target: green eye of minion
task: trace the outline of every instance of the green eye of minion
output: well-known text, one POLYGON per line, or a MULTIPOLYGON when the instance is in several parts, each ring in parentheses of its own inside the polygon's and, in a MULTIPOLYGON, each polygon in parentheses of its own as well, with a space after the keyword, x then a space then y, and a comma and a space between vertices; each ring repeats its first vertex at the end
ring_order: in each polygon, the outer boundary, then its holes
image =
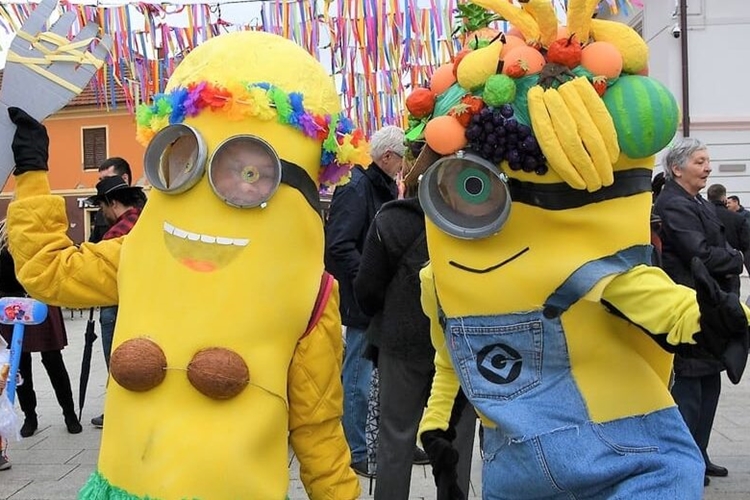
POLYGON ((486 173, 478 169, 472 168, 467 168, 458 175, 456 181, 456 192, 467 202, 479 204, 487 201, 491 191, 490 187, 491 181, 486 173))

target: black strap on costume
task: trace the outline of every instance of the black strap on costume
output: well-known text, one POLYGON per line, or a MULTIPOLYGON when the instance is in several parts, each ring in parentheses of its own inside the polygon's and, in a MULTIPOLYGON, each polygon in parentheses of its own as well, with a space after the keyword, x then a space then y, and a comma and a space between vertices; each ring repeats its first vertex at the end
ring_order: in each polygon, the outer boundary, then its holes
POLYGON ((305 170, 301 167, 285 160, 281 159, 281 182, 298 190, 302 194, 313 209, 322 217, 322 209, 319 192, 316 185, 305 170))
POLYGON ((512 201, 539 207, 548 210, 563 210, 577 208, 587 205, 611 199, 629 196, 645 192, 651 192, 651 170, 644 168, 634 169, 614 172, 614 184, 604 187, 594 192, 573 189, 566 183, 544 184, 520 181, 512 178, 508 180, 512 201))

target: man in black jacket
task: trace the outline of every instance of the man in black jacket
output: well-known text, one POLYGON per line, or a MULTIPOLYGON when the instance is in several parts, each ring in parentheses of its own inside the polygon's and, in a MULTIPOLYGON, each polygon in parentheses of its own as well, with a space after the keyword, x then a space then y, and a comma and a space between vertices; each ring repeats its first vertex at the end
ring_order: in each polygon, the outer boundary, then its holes
POLYGON ((717 216, 721 221, 725 228, 725 234, 727 241, 731 247, 741 252, 744 258, 745 266, 749 271, 748 260, 750 253, 750 223, 745 217, 738 213, 729 210, 727 202, 726 188, 721 184, 712 184, 707 191, 707 198, 715 206, 717 216))
POLYGON ((353 283, 358 271, 365 238, 373 218, 383 204, 397 198, 395 178, 400 169, 405 150, 403 129, 393 126, 386 126, 376 132, 370 139, 370 155, 373 161, 367 169, 357 166, 353 169, 349 183, 336 188, 332 198, 325 230, 326 247, 325 254, 325 268, 338 280, 340 287, 340 310, 343 324, 346 328, 346 344, 342 373, 344 393, 343 426, 352 456, 352 467, 357 473, 368 477, 365 434, 365 425, 367 413, 367 402, 372 371, 372 362, 362 358, 367 344, 365 335, 370 319, 360 308, 354 296, 353 283))
MULTIPOLYGON (((653 207, 662 220, 661 230, 663 270, 677 283, 694 288, 695 283, 691 270, 691 258, 699 257, 711 275, 725 292, 739 293, 738 275, 742 271, 743 261, 742 253, 727 244, 724 225, 717 216, 714 206, 702 198, 699 193, 705 187, 711 171, 710 162, 706 146, 698 140, 687 138, 676 143, 665 156, 664 167, 666 182, 653 207)), ((721 372, 724 368, 720 361, 709 359, 687 359, 675 356, 675 379, 672 394, 686 423, 703 455, 706 466, 705 484, 709 484, 708 476, 726 476, 728 472, 726 468, 713 464, 708 457, 707 448, 721 389, 721 372)))

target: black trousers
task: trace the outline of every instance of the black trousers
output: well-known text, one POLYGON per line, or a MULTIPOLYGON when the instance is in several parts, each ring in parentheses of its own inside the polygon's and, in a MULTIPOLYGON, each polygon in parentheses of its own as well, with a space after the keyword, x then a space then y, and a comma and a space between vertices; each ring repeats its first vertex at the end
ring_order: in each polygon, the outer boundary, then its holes
MULTIPOLYGON (((430 358, 418 361, 405 361, 380 349, 378 356, 378 367, 380 379, 380 415, 377 457, 377 477, 374 496, 375 500, 405 500, 409 498, 413 456, 419 425, 430 393, 434 370, 434 362, 430 358)), ((459 461, 457 465, 458 483, 465 495, 469 495, 472 456, 477 417, 472 405, 467 404, 456 428, 457 436, 454 444, 459 454, 459 461)))
POLYGON ((707 453, 707 449, 721 390, 721 373, 696 377, 676 376, 671 392, 686 423, 707 464, 710 460, 707 453))
MULTIPOLYGON (((41 359, 49 378, 59 404, 65 416, 76 414, 72 393, 70 379, 64 363, 61 351, 47 351, 41 353, 41 359)), ((19 371, 24 383, 17 387, 17 394, 20 406, 24 414, 28 418, 36 415, 37 400, 33 385, 32 356, 30 352, 22 352, 20 360, 19 371)))

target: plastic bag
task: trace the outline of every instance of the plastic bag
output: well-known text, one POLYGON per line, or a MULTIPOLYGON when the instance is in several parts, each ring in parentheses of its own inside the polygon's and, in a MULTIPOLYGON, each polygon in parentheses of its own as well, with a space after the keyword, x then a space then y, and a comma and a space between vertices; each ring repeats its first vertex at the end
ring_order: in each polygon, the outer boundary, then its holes
POLYGON ((20 441, 21 439, 20 432, 21 424, 20 420, 7 396, 7 391, 0 395, 0 436, 9 441, 20 441))

